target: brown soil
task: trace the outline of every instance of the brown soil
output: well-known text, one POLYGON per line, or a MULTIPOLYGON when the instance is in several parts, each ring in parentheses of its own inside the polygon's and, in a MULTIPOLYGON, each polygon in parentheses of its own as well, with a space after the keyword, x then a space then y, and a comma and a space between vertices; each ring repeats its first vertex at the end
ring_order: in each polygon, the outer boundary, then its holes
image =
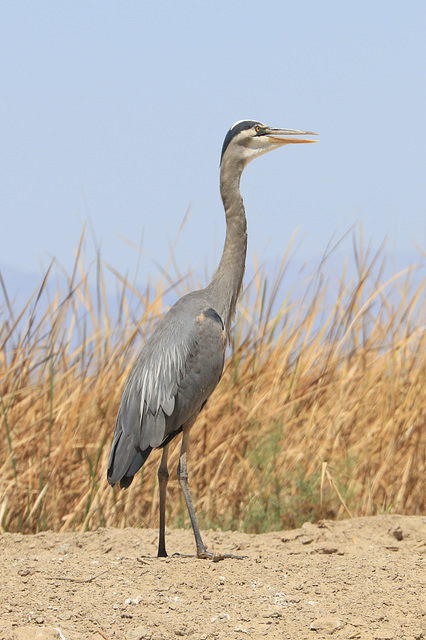
MULTIPOLYGON (((261 535, 208 531, 203 534, 206 546, 215 552, 230 552, 247 555, 246 559, 215 562, 182 556, 156 560, 157 531, 148 529, 105 529, 87 533, 61 534, 48 532, 32 536, 5 533, 0 539, 1 582, 0 587, 0 640, 54 639, 79 640, 126 640, 186 638, 190 640, 280 638, 296 640, 335 637, 385 640, 426 638, 425 582, 426 517, 380 516, 336 522, 307 523, 301 529, 261 535)), ((193 538, 190 530, 172 530, 167 533, 168 552, 193 553, 193 538)))

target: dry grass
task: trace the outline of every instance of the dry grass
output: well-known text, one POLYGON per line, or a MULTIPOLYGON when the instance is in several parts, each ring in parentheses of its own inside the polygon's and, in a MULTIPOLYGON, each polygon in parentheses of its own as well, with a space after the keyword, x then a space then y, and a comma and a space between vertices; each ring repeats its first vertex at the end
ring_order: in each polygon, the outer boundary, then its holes
MULTIPOLYGON (((355 249, 358 277, 351 282, 344 271, 333 284, 326 283, 327 260, 309 284, 303 300, 278 302, 286 261, 269 291, 266 276, 259 273, 240 304, 232 340, 232 351, 218 388, 193 429, 189 457, 190 480, 202 526, 238 527, 250 531, 262 531, 320 518, 375 514, 383 510, 414 515, 425 511, 426 337, 424 282, 412 288, 409 274, 400 274, 384 283, 379 257, 363 254, 358 245, 355 249)), ((116 275, 119 286, 119 312, 109 313, 100 259, 97 271, 97 289, 92 291, 78 255, 74 272, 68 278, 68 291, 60 293, 49 269, 36 293, 22 310, 13 309, 3 282, 3 319, 0 331, 1 400, 0 413, 0 527, 2 531, 81 530, 102 526, 157 525, 158 497, 156 475, 159 453, 153 453, 127 493, 111 489, 106 481, 106 468, 120 395, 136 351, 164 311, 169 290, 163 284, 140 295, 130 283, 116 275)), ((173 473, 169 487, 169 524, 186 524, 185 508, 173 473)), ((179 276, 174 288, 180 295, 183 285, 179 276)), ((171 454, 171 463, 177 463, 178 445, 171 454)))

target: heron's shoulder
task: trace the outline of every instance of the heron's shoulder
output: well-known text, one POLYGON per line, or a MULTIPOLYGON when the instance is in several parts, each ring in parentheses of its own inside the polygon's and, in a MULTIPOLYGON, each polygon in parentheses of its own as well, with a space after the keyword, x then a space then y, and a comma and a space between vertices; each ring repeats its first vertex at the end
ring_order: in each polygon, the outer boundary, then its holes
POLYGON ((185 295, 176 302, 158 324, 139 355, 139 368, 145 366, 150 369, 153 361, 157 363, 166 361, 179 369, 183 367, 187 358, 193 354, 200 342, 222 341, 225 330, 222 319, 216 310, 212 307, 208 298, 198 291, 185 295))
POLYGON ((161 324, 164 326, 164 330, 170 330, 175 326, 181 330, 186 329, 190 331, 205 321, 212 321, 217 323, 223 329, 224 325, 223 320, 203 291, 196 291, 188 294, 179 299, 171 308, 164 318, 161 324))

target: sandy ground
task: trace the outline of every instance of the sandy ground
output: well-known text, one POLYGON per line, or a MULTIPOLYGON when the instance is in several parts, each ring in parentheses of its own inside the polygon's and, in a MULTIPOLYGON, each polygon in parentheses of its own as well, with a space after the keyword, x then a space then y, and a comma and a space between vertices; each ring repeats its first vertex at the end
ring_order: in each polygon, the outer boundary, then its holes
MULTIPOLYGON (((301 529, 261 535, 208 531, 204 533, 205 545, 215 552, 231 552, 248 556, 241 560, 212 561, 180 556, 159 560, 155 558, 157 539, 156 530, 104 529, 95 532, 72 534, 43 533, 33 536, 6 534, 0 537, 0 640, 92 639, 151 640, 187 638, 191 640, 227 639, 288 638, 294 640, 335 637, 385 640, 426 638, 426 517, 382 516, 338 522, 307 523, 301 529)), ((192 531, 171 530, 167 536, 168 552, 194 553, 192 531)))

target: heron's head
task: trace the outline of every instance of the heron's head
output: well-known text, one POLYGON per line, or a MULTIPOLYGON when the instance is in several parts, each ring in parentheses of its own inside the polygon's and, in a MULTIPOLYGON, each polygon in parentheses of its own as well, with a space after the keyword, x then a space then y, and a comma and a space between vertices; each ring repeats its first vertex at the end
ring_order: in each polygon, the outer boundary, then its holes
POLYGON ((251 120, 242 120, 237 122, 231 127, 226 136, 223 144, 221 156, 221 165, 225 158, 231 159, 239 165, 242 169, 253 159, 261 155, 286 144, 305 143, 315 142, 315 140, 303 139, 292 136, 307 135, 318 135, 312 132, 306 131, 272 128, 260 122, 251 120))

